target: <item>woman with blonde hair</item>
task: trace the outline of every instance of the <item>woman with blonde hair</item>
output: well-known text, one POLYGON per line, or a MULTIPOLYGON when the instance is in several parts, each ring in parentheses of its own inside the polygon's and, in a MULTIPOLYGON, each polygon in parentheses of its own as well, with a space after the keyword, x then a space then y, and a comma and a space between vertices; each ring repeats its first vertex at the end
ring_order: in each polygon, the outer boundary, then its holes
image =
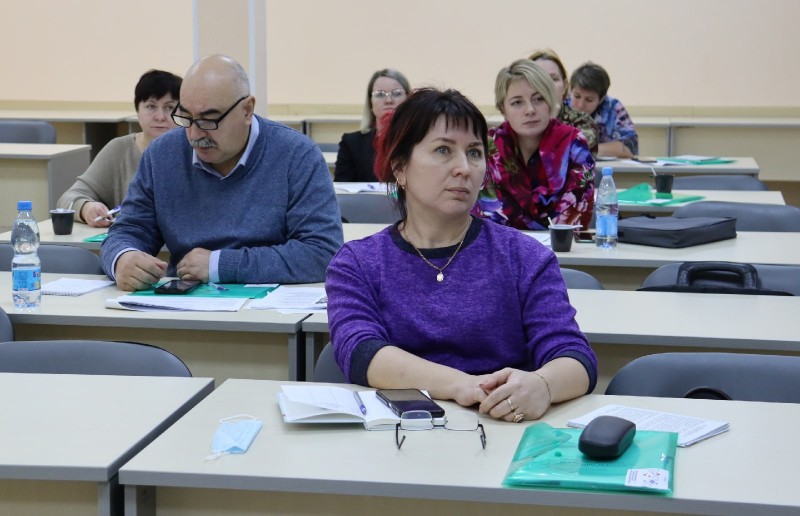
POLYGON ((544 69, 528 59, 521 59, 500 70, 496 78, 495 91, 496 106, 506 119, 501 125, 489 131, 489 159, 487 183, 479 195, 475 210, 476 214, 519 229, 540 230, 548 228, 551 223, 589 225, 594 205, 594 161, 585 137, 580 130, 560 122, 556 118, 560 104, 553 81, 544 69))

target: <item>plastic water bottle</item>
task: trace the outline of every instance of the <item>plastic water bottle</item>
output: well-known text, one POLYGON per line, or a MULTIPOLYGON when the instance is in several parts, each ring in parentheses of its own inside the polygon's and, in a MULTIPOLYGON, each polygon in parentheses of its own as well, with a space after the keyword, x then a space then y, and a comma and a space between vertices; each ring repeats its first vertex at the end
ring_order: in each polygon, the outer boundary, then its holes
POLYGON ((18 201, 18 213, 12 229, 11 240, 14 251, 11 267, 12 275, 12 297, 14 304, 18 310, 27 311, 37 310, 40 305, 41 295, 41 264, 38 254, 40 239, 38 225, 31 213, 32 207, 32 201, 18 201))
POLYGON ((617 246, 618 238, 618 203, 617 192, 613 177, 613 169, 605 166, 602 170, 602 177, 595 200, 596 226, 596 237, 595 239, 597 247, 612 249, 617 246))

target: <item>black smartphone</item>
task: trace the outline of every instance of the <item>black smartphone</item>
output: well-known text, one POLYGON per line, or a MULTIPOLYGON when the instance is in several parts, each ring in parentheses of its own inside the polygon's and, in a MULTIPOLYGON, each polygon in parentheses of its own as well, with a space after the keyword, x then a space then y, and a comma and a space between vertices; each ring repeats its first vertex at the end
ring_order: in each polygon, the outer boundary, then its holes
POLYGON ((595 230, 582 230, 580 231, 575 231, 574 236, 575 242, 580 243, 593 243, 595 240, 595 230))
POLYGON ((154 289, 156 294, 170 294, 174 295, 179 294, 185 294, 194 290, 200 286, 203 282, 196 280, 170 280, 154 289))
POLYGON ((444 409, 418 389, 383 389, 377 391, 377 398, 386 405, 398 416, 402 416, 403 412, 418 410, 430 412, 433 418, 440 418, 444 417, 445 413, 444 409))

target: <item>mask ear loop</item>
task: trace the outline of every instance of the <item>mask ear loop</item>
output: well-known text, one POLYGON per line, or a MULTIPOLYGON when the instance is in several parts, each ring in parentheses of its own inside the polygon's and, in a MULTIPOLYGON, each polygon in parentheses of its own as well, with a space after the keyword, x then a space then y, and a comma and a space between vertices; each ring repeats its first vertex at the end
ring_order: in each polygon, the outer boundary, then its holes
MULTIPOLYGON (((258 420, 258 418, 249 414, 243 414, 245 413, 220 419, 218 423, 223 423, 229 421, 237 419, 247 419, 258 420)), ((223 456, 231 453, 228 451, 219 451, 211 454, 205 457, 204 462, 216 462, 223 456)))

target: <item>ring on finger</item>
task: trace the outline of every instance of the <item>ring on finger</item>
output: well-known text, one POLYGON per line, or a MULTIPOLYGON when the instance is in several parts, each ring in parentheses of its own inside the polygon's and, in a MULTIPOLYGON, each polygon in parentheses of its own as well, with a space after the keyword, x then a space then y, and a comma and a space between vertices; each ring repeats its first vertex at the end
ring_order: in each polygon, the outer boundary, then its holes
POLYGON ((516 409, 510 399, 510 397, 506 399, 506 400, 509 405, 511 409, 512 410, 510 411, 515 413, 516 409))
POLYGON ((514 414, 513 423, 519 423, 523 421, 525 417, 526 416, 522 413, 517 413, 515 412, 514 414))

